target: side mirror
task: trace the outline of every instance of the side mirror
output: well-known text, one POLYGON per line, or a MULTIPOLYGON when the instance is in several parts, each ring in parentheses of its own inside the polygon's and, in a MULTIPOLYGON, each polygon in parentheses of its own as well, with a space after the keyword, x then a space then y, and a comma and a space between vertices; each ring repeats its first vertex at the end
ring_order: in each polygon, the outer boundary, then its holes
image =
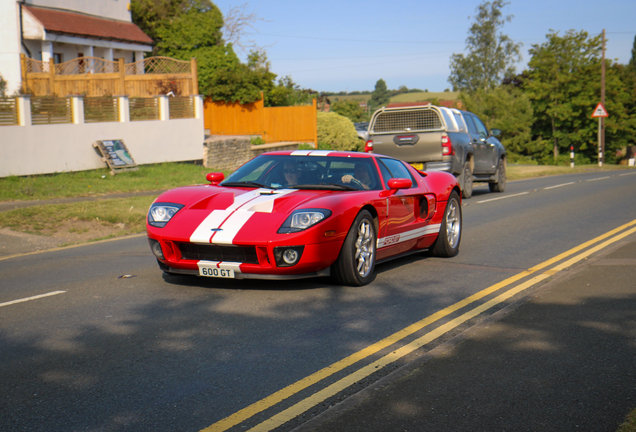
POLYGON ((388 185, 391 190, 406 189, 408 189, 412 187, 412 183, 411 179, 401 178, 393 178, 388 181, 388 185))
POLYGON ((501 135, 501 130, 497 129, 491 129, 491 131, 490 131, 492 136, 497 137, 501 135))
POLYGON ((215 185, 219 185, 218 184, 225 179, 224 174, 221 172, 215 172, 211 173, 206 174, 206 180, 208 180, 211 184, 215 185))

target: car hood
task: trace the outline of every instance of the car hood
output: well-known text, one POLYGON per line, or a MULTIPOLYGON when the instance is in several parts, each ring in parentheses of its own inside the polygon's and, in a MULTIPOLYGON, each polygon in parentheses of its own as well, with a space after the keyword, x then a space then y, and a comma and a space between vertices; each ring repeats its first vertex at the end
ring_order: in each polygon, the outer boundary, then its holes
POLYGON ((332 192, 328 191, 313 191, 290 189, 273 190, 264 188, 260 189, 232 188, 205 185, 174 189, 161 195, 156 201, 183 204, 184 206, 162 230, 162 235, 177 241, 188 241, 193 243, 226 245, 237 244, 262 244, 270 241, 282 224, 293 210, 300 207, 311 208, 311 201, 332 192))

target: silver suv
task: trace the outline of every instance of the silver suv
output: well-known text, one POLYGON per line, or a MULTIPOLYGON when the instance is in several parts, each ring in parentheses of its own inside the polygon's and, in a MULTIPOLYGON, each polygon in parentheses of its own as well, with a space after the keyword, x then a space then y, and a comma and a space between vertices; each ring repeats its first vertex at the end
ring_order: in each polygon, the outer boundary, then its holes
POLYGON ((450 172, 458 178, 464 199, 472 196, 473 182, 487 182, 492 192, 503 192, 506 184, 506 150, 497 138, 502 131, 496 129, 488 130, 482 121, 473 113, 450 108, 433 106, 429 104, 415 107, 381 108, 372 115, 368 130, 368 139, 364 151, 382 154, 404 160, 420 170, 438 170, 450 172))

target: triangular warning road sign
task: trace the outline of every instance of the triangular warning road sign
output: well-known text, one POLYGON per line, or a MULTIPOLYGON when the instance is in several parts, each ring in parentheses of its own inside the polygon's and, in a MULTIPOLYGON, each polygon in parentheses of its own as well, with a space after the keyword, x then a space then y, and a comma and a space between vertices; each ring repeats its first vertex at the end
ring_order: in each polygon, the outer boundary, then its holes
POLYGON ((601 102, 596 107, 591 117, 595 118, 600 117, 608 117, 608 114, 601 102))

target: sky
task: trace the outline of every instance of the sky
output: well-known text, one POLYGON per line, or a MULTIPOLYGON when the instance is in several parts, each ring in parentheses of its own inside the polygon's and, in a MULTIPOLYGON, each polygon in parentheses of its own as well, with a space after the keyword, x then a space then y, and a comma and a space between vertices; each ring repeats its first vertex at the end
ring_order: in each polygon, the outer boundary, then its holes
MULTIPOLYGON (((280 77, 289 76, 300 87, 325 92, 373 91, 377 81, 383 78, 390 90, 404 86, 439 93, 452 86, 448 83, 450 57, 455 53, 465 53, 465 42, 480 0, 410 1, 392 0, 355 0, 347 1, 327 0, 310 2, 294 0, 212 0, 225 16, 231 8, 240 8, 261 18, 253 23, 254 29, 245 29, 244 42, 251 41, 266 52, 272 71, 280 77)), ((636 0, 512 0, 503 10, 504 15, 513 15, 512 20, 504 25, 502 32, 516 42, 522 43, 522 60, 517 66, 517 72, 522 72, 530 58, 528 51, 533 45, 545 43, 551 29, 562 35, 570 29, 587 31, 592 37, 606 31, 606 58, 625 64, 629 62, 636 34, 636 0)), ((247 53, 237 50, 237 54, 244 61, 247 53)))

